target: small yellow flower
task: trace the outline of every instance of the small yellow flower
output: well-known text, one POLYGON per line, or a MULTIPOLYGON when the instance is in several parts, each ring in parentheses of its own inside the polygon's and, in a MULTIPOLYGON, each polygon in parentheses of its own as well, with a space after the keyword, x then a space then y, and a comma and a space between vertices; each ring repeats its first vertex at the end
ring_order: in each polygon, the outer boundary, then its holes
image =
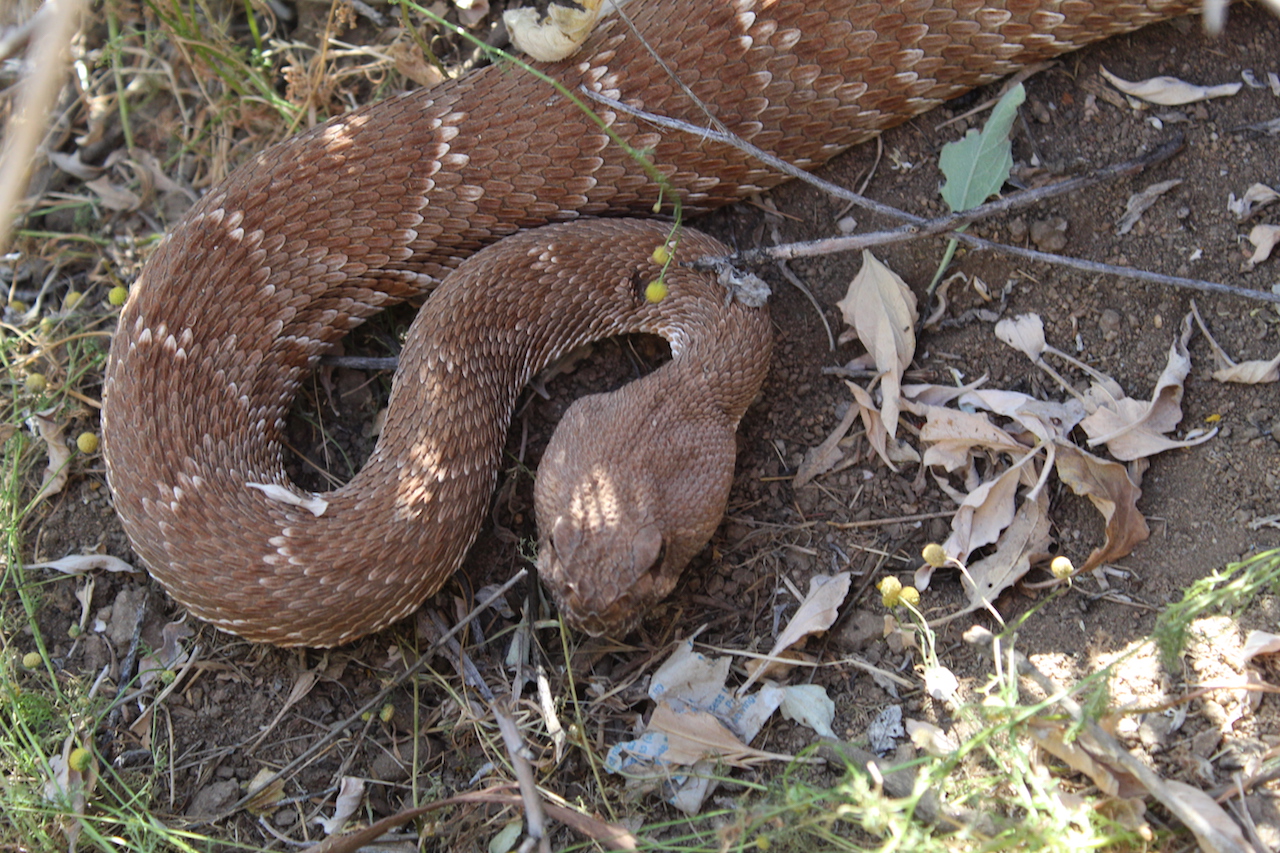
POLYGON ((918 607, 920 600, 920 594, 918 590, 912 586, 905 586, 899 594, 899 600, 914 607, 918 607))
POLYGON ((81 746, 72 750, 68 758, 68 766, 73 770, 79 773, 83 773, 89 769, 92 757, 90 752, 81 746))
POLYGON ((898 605, 903 587, 900 580, 893 576, 886 576, 877 585, 877 589, 882 593, 882 603, 887 607, 894 607, 898 605))
POLYGON ((99 445, 99 438, 95 433, 87 431, 80 434, 77 438, 76 443, 78 448, 82 453, 91 454, 97 450, 99 445))
POLYGON ((394 716, 395 710, 394 704, 388 702, 381 707, 379 714, 379 719, 384 723, 389 723, 394 716))
POLYGON ((27 375, 25 379, 25 386, 26 390, 32 393, 41 393, 47 388, 47 379, 44 373, 34 372, 27 375))
POLYGON ((128 297, 129 289, 123 286, 118 286, 111 289, 108 294, 108 301, 110 305, 118 307, 124 304, 128 297))
POLYGON ((665 282, 658 280, 650 282, 645 289, 645 297, 647 301, 653 304, 657 304, 664 300, 668 294, 668 287, 665 282))
POLYGON ((22 666, 27 669, 34 669, 41 666, 43 659, 41 655, 38 651, 33 651, 25 654, 22 659, 22 666))
POLYGON ((653 262, 657 265, 662 266, 666 265, 671 259, 671 243, 660 245, 654 249, 651 257, 653 262))
POLYGON ((79 291, 72 290, 67 293, 64 298, 63 307, 68 310, 75 308, 83 299, 84 294, 79 291))
POLYGON ((945 565, 947 561, 947 557, 945 551, 941 545, 937 543, 929 543, 924 548, 922 552, 922 557, 927 564, 936 569, 945 565))
POLYGON ((1075 572, 1075 568, 1070 559, 1062 555, 1058 555, 1052 560, 1050 565, 1050 569, 1055 578, 1062 580, 1072 576, 1075 572))

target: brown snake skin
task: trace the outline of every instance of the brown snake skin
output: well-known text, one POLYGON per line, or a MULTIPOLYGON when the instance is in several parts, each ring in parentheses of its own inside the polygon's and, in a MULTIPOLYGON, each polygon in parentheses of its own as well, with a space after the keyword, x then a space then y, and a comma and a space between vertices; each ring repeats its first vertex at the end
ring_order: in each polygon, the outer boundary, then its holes
MULTIPOLYGON (((133 548, 171 595, 203 620, 255 641, 330 647, 379 629, 413 611, 452 575, 475 536, 491 492, 511 406, 521 385, 548 360, 583 340, 634 330, 656 331, 674 341, 675 360, 618 401, 587 397, 552 441, 539 476, 540 568, 568 619, 593 632, 622 633, 673 586, 679 570, 710 535, 723 511, 732 469, 732 431, 765 374, 769 333, 764 313, 732 305, 700 274, 669 272, 671 296, 654 306, 642 298, 662 228, 616 222, 529 232, 473 257, 428 303, 406 346, 386 429, 366 467, 350 484, 330 494, 322 516, 270 497, 247 483, 287 485, 277 438, 297 386, 334 342, 378 309, 430 289, 465 258, 500 237, 552 221, 649 211, 659 195, 655 184, 579 110, 531 76, 493 66, 430 90, 413 92, 343 116, 258 155, 202 199, 164 241, 135 285, 113 341, 104 394, 103 428, 110 486, 133 548), (610 446, 644 451, 649 461, 609 462, 610 446)), ((650 46, 730 131, 805 168, 976 85, 1091 42, 1193 9, 1193 2, 907 0, 901 3, 776 0, 635 0, 626 9, 650 46)), ((585 86, 660 113, 705 124, 705 117, 617 18, 605 22, 575 58, 546 68, 572 90, 585 86)), ((735 150, 603 113, 616 132, 652 157, 692 209, 718 206, 783 180, 735 150)), ((718 251, 710 239, 685 232, 681 257, 718 251)))

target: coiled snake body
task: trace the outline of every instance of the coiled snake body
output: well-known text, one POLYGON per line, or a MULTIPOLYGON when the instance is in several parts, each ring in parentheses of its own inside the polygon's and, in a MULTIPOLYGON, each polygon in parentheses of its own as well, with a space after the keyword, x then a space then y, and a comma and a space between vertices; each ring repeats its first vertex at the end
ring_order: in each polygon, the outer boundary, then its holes
MULTIPOLYGON (((456 570, 481 521, 514 397, 535 369, 583 340, 634 330, 656 332, 673 340, 673 363, 620 393, 577 403, 546 452, 537 490, 542 572, 568 618, 594 633, 624 631, 672 587, 683 564, 708 540, 723 510, 732 470, 733 430, 762 381, 769 354, 764 313, 729 304, 712 279, 676 268, 668 272, 669 297, 655 304, 643 297, 665 227, 609 220, 525 232, 471 258, 429 302, 407 343, 384 434, 365 468, 347 486, 325 496, 320 516, 287 501, 278 431, 300 381, 344 333, 386 305, 425 292, 483 246, 533 225, 650 210, 659 187, 579 109, 531 76, 494 66, 431 90, 414 92, 343 116, 260 154, 199 202, 150 259, 120 319, 107 371, 102 420, 110 486, 133 548, 172 596, 204 620, 250 639, 286 645, 334 646, 383 627, 412 611, 456 570)), ((945 100, 1025 65, 1196 7, 1196 2, 1081 0, 907 0, 898 4, 827 0, 636 0, 626 8, 648 45, 729 131, 805 168, 945 100)), ((669 116, 706 124, 707 119, 621 20, 605 21, 578 55, 545 69, 572 90, 585 87, 669 116)), ((735 149, 656 129, 603 110, 615 133, 650 155, 691 209, 713 208, 783 180, 735 149)), ((711 239, 685 231, 679 251, 690 256, 721 251, 711 239)))

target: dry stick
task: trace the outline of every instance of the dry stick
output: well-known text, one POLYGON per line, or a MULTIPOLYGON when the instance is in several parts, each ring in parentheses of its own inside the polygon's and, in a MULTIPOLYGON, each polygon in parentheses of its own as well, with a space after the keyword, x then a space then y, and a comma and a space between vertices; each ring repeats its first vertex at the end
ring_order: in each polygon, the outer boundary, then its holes
POLYGON ((745 263, 828 254, 902 242, 924 236, 946 236, 977 248, 1088 272, 1280 304, 1280 294, 1250 290, 1214 282, 1166 275, 1021 248, 986 240, 955 229, 991 215, 1017 209, 1039 201, 1140 171, 1173 155, 1182 145, 1180 137, 1164 144, 1148 155, 1042 188, 1021 192, 969 210, 930 220, 866 198, 816 177, 734 136, 711 131, 682 120, 657 115, 583 89, 588 98, 665 128, 675 129, 743 150, 767 165, 854 205, 908 223, 909 227, 838 238, 744 251, 721 258, 704 258, 691 264, 694 268, 710 269, 722 264, 745 263))
POLYGON ((223 812, 190 825, 191 828, 209 825, 227 818, 248 804, 260 790, 291 773, 334 740, 348 727, 361 721, 363 715, 381 706, 386 697, 424 669, 428 661, 451 639, 512 587, 527 576, 529 570, 521 569, 430 646, 411 667, 392 681, 347 718, 331 726, 326 734, 310 747, 223 812))
POLYGON ((1104 752, 1106 760, 1136 777, 1143 786, 1189 829, 1196 835, 1203 849, 1217 853, 1242 851, 1239 845, 1226 836, 1170 789, 1159 775, 1131 753, 1113 736, 1096 723, 1087 719, 1082 708, 1070 696, 1066 690, 1040 671, 1022 654, 1011 649, 1005 652, 999 648, 999 639, 988 630, 980 626, 974 626, 964 633, 963 639, 995 664, 1000 665, 1000 658, 1007 654, 1011 655, 1019 675, 1030 678, 1084 730, 1104 752))
MULTIPOLYGON (((501 701, 497 700, 475 665, 455 638, 448 638, 447 651, 453 660, 464 685, 471 685, 488 705, 495 718, 517 780, 525 810, 527 842, 536 842, 543 853, 550 853, 549 839, 546 833, 546 820, 543 802, 539 794, 528 750, 510 711, 518 702, 514 695, 501 701)), ((444 628, 440 618, 433 613, 431 620, 436 630, 443 632, 444 628)))
POLYGON ((5 251, 12 226, 14 210, 26 187, 31 167, 61 85, 63 74, 69 58, 68 46, 79 24, 84 0, 47 0, 48 14, 37 14, 30 36, 31 42, 32 69, 23 82, 17 105, 5 129, 3 147, 0 151, 0 252, 5 251))

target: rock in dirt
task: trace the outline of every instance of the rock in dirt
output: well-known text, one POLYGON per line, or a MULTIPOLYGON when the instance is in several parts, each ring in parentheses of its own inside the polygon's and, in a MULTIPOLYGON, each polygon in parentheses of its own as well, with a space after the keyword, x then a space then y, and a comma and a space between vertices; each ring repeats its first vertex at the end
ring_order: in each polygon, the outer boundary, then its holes
POLYGON ((236 800, 241 792, 238 782, 231 780, 227 780, 213 783, 203 788, 196 794, 186 812, 189 817, 206 817, 216 815, 236 800))

